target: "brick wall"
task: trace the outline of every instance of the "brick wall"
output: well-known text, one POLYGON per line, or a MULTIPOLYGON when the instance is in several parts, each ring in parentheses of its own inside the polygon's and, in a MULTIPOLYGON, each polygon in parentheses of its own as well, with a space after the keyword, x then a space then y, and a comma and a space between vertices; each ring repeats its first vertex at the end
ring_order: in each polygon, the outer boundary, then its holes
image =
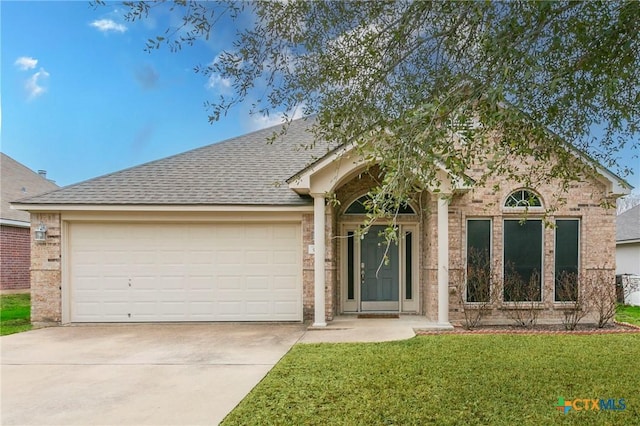
POLYGON ((33 323, 38 324, 57 323, 61 322, 61 223, 59 214, 49 213, 32 213, 32 235, 36 226, 43 222, 48 228, 46 242, 36 242, 31 238, 31 318, 33 323))
POLYGON ((0 290, 29 289, 30 285, 30 232, 29 228, 0 225, 0 290))
MULTIPOLYGON (((562 306, 554 301, 555 271, 555 230, 552 225, 556 219, 574 218, 580 220, 579 237, 579 263, 581 275, 590 269, 604 268, 610 271, 612 282, 615 274, 615 208, 607 208, 605 203, 615 200, 607 200, 605 183, 593 178, 586 178, 563 189, 559 182, 542 182, 530 188, 540 195, 544 207, 548 212, 530 210, 526 215, 529 219, 541 219, 549 224, 543 230, 543 242, 542 301, 540 305, 540 321, 560 321, 562 314, 562 306)), ((513 191, 523 187, 516 182, 493 178, 485 186, 454 197, 449 209, 450 229, 450 268, 458 268, 466 263, 466 218, 488 218, 492 220, 492 261, 497 268, 502 269, 503 243, 503 220, 521 218, 525 215, 503 207, 506 198, 513 191)), ((508 320, 509 305, 499 300, 486 323, 500 323, 508 320)), ((458 305, 457 297, 452 296, 450 302, 450 317, 452 321, 462 320, 463 316, 462 307, 458 305)), ((450 281, 450 291, 455 286, 450 281)))
MULTIPOLYGON (((555 183, 540 184, 533 188, 542 198, 545 207, 554 209, 546 219, 552 222, 557 218, 580 218, 580 263, 581 271, 597 268, 609 268, 613 277, 615 265, 615 210, 602 207, 600 203, 606 196, 604 184, 594 179, 586 179, 563 190, 555 183)), ((454 195, 449 210, 449 269, 459 268, 464 265, 466 253, 466 219, 472 217, 486 217, 493 219, 493 261, 502 262, 502 222, 505 217, 516 217, 513 213, 505 210, 502 206, 507 195, 521 186, 516 183, 496 179, 467 193, 454 195), (499 189, 494 188, 494 184, 499 184, 499 189)), ((37 243, 28 238, 32 248, 31 270, 32 319, 36 323, 61 322, 61 229, 60 214, 32 214, 32 224, 46 223, 48 230, 46 243, 37 243)), ((341 212, 352 202, 375 184, 375 179, 365 173, 345 183, 335 194, 341 205, 328 205, 326 209, 325 296, 325 310, 328 321, 339 312, 341 292, 340 273, 340 253, 338 241, 341 212)), ((417 290, 421 301, 420 314, 435 321, 437 317, 437 207, 435 197, 424 193, 420 210, 420 284, 417 290)), ((303 241, 303 310, 305 320, 313 319, 314 307, 314 256, 308 253, 308 247, 313 244, 313 214, 304 214, 302 223, 303 241)), ((553 299, 554 273, 554 229, 544 228, 544 277, 541 319, 558 320, 563 313, 553 299)), ((462 318, 462 307, 458 305, 455 295, 450 291, 450 317, 454 322, 462 318)), ((497 306, 490 320, 499 321, 506 318, 504 308, 497 306)), ((530 212, 530 217, 541 216, 530 212)))

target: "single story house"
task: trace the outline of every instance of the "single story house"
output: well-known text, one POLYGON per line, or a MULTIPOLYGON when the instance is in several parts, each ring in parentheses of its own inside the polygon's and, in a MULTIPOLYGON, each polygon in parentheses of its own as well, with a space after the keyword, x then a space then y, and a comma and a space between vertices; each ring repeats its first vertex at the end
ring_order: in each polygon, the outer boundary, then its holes
POLYGON ((0 179, 1 183, 0 210, 0 290, 15 290, 30 289, 30 253, 31 249, 30 226, 30 216, 28 212, 11 209, 10 202, 19 199, 44 193, 59 188, 56 184, 46 178, 46 172, 42 170, 36 173, 4 153, 0 153, 0 179))
MULTIPOLYGON (((537 300, 541 319, 559 320, 562 302, 555 290, 556 275, 562 270, 585 270, 607 266, 613 282, 615 263, 615 210, 602 206, 629 192, 629 184, 602 167, 597 174, 562 191, 548 182, 527 189, 505 180, 490 181, 484 187, 469 187, 443 169, 438 171, 442 184, 437 192, 427 189, 399 213, 399 243, 389 247, 387 264, 379 264, 384 248, 376 226, 360 239, 354 236, 364 217, 363 198, 379 179, 380 170, 346 145, 329 150, 317 143, 313 149, 300 149, 313 141, 305 119, 292 122, 287 134, 271 145, 265 142, 275 129, 267 129, 103 176, 13 204, 17 208, 32 212, 33 224, 44 223, 47 227, 46 241, 32 245, 32 320, 37 323, 215 321, 311 321, 322 327, 336 315, 376 312, 422 315, 435 324, 447 328, 462 315, 450 278, 451 270, 465 264, 472 249, 484 248, 496 262, 508 261, 529 278, 536 274, 537 300), (545 227, 541 218, 546 206, 558 205, 550 219, 557 227, 545 227), (527 225, 521 225, 525 203, 529 203, 527 225), (330 193, 339 203, 326 202, 330 193)), ((499 303, 508 309, 514 296, 502 294, 499 303)), ((495 309, 489 319, 505 319, 501 309, 495 309)))
POLYGON ((617 216, 616 243, 616 273, 621 279, 623 285, 627 286, 625 303, 640 306, 640 264, 640 204, 624 212, 617 216))

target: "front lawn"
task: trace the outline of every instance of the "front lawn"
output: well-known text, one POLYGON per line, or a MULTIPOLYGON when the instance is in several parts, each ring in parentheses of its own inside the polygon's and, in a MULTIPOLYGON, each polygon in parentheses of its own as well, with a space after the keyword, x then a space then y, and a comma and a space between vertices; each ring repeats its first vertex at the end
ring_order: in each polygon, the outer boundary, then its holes
POLYGON ((303 424, 308 425, 474 425, 609 424, 613 425, 636 424, 640 416, 640 395, 638 391, 640 334, 610 335, 443 335, 421 336, 405 341, 370 344, 297 344, 246 398, 224 420, 223 425, 303 424), (556 409, 559 397, 569 401, 576 399, 624 399, 625 410, 571 410, 566 414, 556 409))
POLYGON ((618 305, 616 312, 616 320, 619 321, 637 325, 640 325, 640 306, 618 305))
POLYGON ((30 293, 20 294, 4 295, 0 296, 0 335, 6 335, 29 330, 32 328, 30 321, 30 293))

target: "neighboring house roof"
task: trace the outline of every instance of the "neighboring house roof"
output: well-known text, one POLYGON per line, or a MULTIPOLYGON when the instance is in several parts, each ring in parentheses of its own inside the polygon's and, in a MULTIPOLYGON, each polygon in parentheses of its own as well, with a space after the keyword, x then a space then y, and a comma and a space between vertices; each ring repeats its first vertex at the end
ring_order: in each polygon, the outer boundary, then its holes
POLYGON ((640 242, 640 204, 634 207, 617 216, 616 233, 616 242, 620 244, 636 242, 640 242))
POLYGON ((13 224, 17 225, 28 224, 30 221, 30 214, 24 211, 14 210, 10 208, 10 202, 18 200, 30 196, 34 196, 60 188, 56 184, 35 172, 3 153, 0 153, 0 180, 1 182, 0 217, 2 224, 13 224))
POLYGON ((306 205, 312 202, 308 197, 302 197, 289 189, 286 180, 315 159, 327 153, 328 149, 325 144, 313 144, 313 135, 306 130, 310 128, 308 120, 301 119, 292 122, 285 135, 278 138, 271 145, 266 140, 278 130, 279 126, 261 130, 245 135, 79 183, 42 196, 28 198, 14 204, 83 205, 284 205, 306 205))

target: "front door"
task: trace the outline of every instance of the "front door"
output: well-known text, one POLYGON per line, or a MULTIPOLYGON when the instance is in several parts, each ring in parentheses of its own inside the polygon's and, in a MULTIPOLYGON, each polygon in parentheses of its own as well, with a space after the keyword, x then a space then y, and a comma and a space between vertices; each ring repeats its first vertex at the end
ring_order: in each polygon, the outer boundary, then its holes
POLYGON ((361 242, 361 262, 360 266, 361 280, 361 311, 399 311, 399 255, 398 246, 394 243, 388 245, 384 237, 380 235, 385 226, 372 226, 361 242), (388 259, 385 263, 385 253, 388 259))

